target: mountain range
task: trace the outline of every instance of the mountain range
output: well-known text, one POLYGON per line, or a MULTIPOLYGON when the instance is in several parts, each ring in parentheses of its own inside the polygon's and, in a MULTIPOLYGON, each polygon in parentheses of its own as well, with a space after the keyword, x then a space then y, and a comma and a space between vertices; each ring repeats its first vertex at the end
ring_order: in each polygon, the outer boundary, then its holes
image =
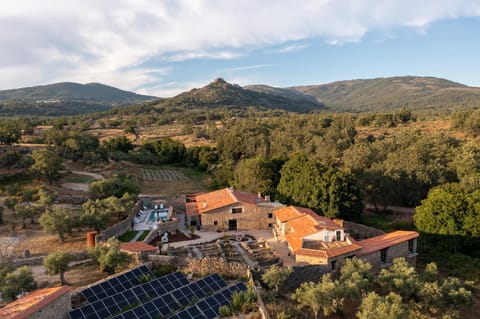
POLYGON ((450 110, 476 107, 480 106, 480 88, 468 86, 444 79, 432 77, 404 76, 396 77, 339 81, 320 85, 300 86, 285 88, 276 88, 263 85, 251 85, 244 88, 261 92, 268 92, 286 97, 300 97, 302 93, 305 99, 313 99, 334 111, 361 112, 389 112, 404 108, 408 108, 413 111, 436 109, 437 110, 450 110))
POLYGON ((67 82, 0 91, 0 115, 49 115, 53 116, 62 115, 71 115, 94 112, 103 111, 116 107, 129 105, 158 99, 157 97, 142 95, 98 83, 83 84, 67 82))
POLYGON ((156 104, 166 108, 187 108, 252 107, 292 111, 301 113, 323 110, 347 112, 389 112, 408 107, 411 111, 428 110, 450 110, 476 107, 480 106, 480 88, 471 87, 444 79, 432 77, 402 76, 398 77, 341 81, 326 84, 283 88, 272 87, 267 85, 251 85, 243 87, 229 83, 222 79, 217 79, 204 87, 188 91, 171 98, 162 99, 152 96, 141 95, 98 83, 82 84, 65 82, 42 86, 0 91, 0 115, 49 115, 53 116, 78 114, 102 111, 118 107, 152 101, 156 104))

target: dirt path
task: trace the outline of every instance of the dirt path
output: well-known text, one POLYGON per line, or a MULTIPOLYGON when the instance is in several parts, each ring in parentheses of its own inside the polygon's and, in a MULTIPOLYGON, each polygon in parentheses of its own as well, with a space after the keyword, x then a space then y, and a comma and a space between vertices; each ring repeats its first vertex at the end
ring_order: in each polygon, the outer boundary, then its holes
POLYGON ((105 180, 105 178, 101 175, 96 173, 81 171, 71 170, 70 172, 74 174, 83 175, 91 176, 92 177, 99 180, 105 180))
MULTIPOLYGON (((86 192, 88 192, 89 188, 89 183, 61 183, 62 187, 68 188, 68 189, 86 192)), ((79 175, 83 175, 93 177, 94 179, 101 180, 105 180, 105 178, 101 175, 96 173, 81 171, 71 170, 70 172, 73 174, 79 175)))
MULTIPOLYGON (((386 209, 394 212, 403 213, 414 214, 415 212, 415 208, 413 207, 409 207, 391 206, 387 206, 386 209)), ((374 206, 370 204, 366 204, 365 207, 367 209, 375 209, 375 207, 374 206)), ((381 209, 380 206, 379 209, 381 209)))

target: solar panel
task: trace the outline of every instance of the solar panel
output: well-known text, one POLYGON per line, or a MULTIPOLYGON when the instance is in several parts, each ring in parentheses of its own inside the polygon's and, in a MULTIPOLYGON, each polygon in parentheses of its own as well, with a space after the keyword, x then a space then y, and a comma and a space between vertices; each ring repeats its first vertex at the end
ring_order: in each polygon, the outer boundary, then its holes
POLYGON ((93 302, 97 300, 105 298, 115 293, 117 293, 136 285, 140 284, 141 277, 144 275, 152 275, 151 271, 144 265, 126 272, 106 281, 90 287, 85 289, 80 292, 85 298, 89 303, 93 302))
POLYGON ((164 287, 172 286, 172 289, 144 304, 138 306, 123 313, 123 316, 119 315, 111 317, 114 319, 125 319, 125 317, 135 315, 135 317, 139 317, 138 313, 149 313, 150 317, 155 317, 159 314, 164 317, 169 315, 183 307, 190 305, 193 302, 204 297, 209 293, 216 291, 218 287, 226 287, 227 285, 225 281, 219 276, 215 274, 210 275, 195 282, 189 282, 182 273, 174 273, 169 276, 165 276, 151 282, 153 287, 157 284, 164 283, 164 287), (204 289, 200 289, 203 285, 204 289))
MULTIPOLYGON (((91 302, 89 305, 93 307, 94 311, 91 311, 91 308, 84 306, 75 310, 75 314, 71 311, 75 317, 71 319, 102 319, 117 313, 123 309, 133 304, 142 303, 146 300, 152 299, 167 293, 166 289, 160 285, 160 282, 169 283, 170 285, 181 286, 184 282, 188 283, 188 279, 180 272, 176 272, 152 280, 152 281, 134 286, 133 287, 118 293, 108 295, 102 299, 91 302)), ((107 285, 103 283, 93 287, 88 291, 95 295, 94 292, 97 291, 97 296, 102 296, 101 292, 105 289, 112 289, 114 285, 121 287, 118 280, 107 285)))
MULTIPOLYGON (((227 287, 206 298, 201 300, 194 305, 190 306, 179 312, 175 314, 171 315, 166 318, 171 319, 201 318, 203 319, 208 318, 216 318, 219 314, 218 310, 220 306, 226 305, 230 303, 234 292, 246 290, 246 286, 242 283, 240 283, 227 287)), ((207 281, 215 279, 209 278, 207 281)))

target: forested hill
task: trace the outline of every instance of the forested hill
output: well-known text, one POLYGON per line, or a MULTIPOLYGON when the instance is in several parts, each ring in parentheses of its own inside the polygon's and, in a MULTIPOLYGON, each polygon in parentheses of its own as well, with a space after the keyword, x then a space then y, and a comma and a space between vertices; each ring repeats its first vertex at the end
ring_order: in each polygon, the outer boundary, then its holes
MULTIPOLYGON (((314 98, 330 109, 336 111, 369 112, 380 111, 393 111, 405 107, 415 111, 432 109, 437 111, 442 110, 453 110, 480 106, 480 88, 468 86, 440 78, 428 77, 405 76, 397 77, 341 81, 320 85, 301 86, 286 88, 269 88, 270 93, 284 96, 289 95, 294 91, 314 98)), ((248 86, 249 89, 264 92, 264 86, 248 86)))
POLYGON ((98 83, 83 84, 67 82, 61 83, 0 91, 0 115, 70 115, 101 111, 107 110, 113 107, 127 105, 157 99, 156 97, 141 95, 131 92, 121 90, 113 87, 98 83))
POLYGON ((324 108, 323 104, 318 102, 313 99, 294 99, 283 96, 249 90, 234 84, 231 84, 220 78, 215 80, 211 83, 201 88, 182 93, 172 98, 162 101, 161 105, 165 107, 209 108, 230 107, 258 107, 272 109, 279 109, 298 112, 307 112, 324 108))

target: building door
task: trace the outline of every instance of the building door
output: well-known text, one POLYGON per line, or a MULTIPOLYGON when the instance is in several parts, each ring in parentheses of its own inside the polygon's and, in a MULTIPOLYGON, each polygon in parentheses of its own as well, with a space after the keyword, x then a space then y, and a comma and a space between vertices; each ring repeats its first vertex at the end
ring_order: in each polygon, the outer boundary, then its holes
POLYGON ((237 230, 237 221, 236 219, 232 219, 228 221, 228 229, 231 230, 237 230))

